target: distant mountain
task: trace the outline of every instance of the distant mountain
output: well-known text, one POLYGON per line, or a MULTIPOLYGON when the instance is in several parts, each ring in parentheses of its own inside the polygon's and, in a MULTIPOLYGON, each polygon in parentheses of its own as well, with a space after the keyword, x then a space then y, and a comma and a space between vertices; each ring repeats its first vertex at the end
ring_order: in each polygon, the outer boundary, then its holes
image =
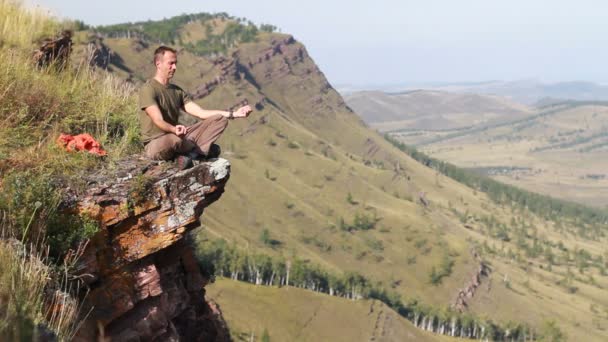
MULTIPOLYGON (((464 93, 488 94, 500 96, 509 98, 514 101, 528 105, 536 105, 538 101, 548 98, 560 100, 597 101, 603 101, 608 100, 608 86, 586 81, 576 81, 552 83, 545 83, 535 79, 523 79, 525 80, 506 81, 467 82, 457 83, 433 83, 374 86, 367 87, 367 90, 378 90, 390 92, 401 92, 422 89, 464 93)), ((338 88, 343 95, 349 95, 356 91, 363 91, 365 87, 345 86, 338 88)))
POLYGON ((397 93, 388 93, 376 91, 355 92, 344 97, 349 106, 362 117, 364 121, 372 127, 382 131, 413 130, 419 129, 428 130, 436 130, 457 129, 490 122, 505 122, 526 117, 532 112, 525 106, 499 96, 464 93, 458 93, 430 90, 416 90, 397 93))
POLYGON ((554 83, 543 83, 536 80, 520 80, 522 81, 504 82, 494 82, 485 84, 473 85, 456 85, 438 88, 445 90, 469 92, 498 95, 508 97, 518 102, 531 105, 536 103, 543 98, 551 98, 567 100, 592 101, 608 100, 608 86, 604 86, 590 82, 578 81, 554 83))

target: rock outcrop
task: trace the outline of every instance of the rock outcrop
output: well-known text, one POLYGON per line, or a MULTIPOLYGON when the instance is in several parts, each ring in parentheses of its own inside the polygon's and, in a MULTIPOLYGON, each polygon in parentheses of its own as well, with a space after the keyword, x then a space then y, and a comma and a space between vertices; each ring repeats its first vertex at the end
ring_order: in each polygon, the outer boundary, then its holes
MULTIPOLYGON (((489 266, 482 260, 479 254, 474 250, 470 250, 474 260, 478 263, 478 267, 475 270, 469 281, 464 288, 460 289, 456 297, 451 306, 454 309, 461 313, 466 311, 468 307, 468 300, 473 298, 483 279, 484 278, 489 277, 491 270, 489 266)), ((488 292, 490 289, 491 283, 489 281, 488 286, 488 292)))
POLYGON ((81 216, 99 224, 99 230, 91 239, 77 265, 77 275, 90 290, 84 298, 84 310, 89 313, 75 337, 75 341, 96 341, 108 338, 113 341, 230 341, 228 331, 216 304, 208 304, 204 298, 204 287, 207 281, 202 275, 187 237, 189 231, 199 226, 199 218, 205 208, 220 197, 230 173, 230 164, 224 158, 205 162, 183 171, 176 170, 171 163, 157 163, 134 157, 120 163, 115 170, 102 172, 90 177, 87 189, 83 194, 70 194, 66 203, 81 216))
POLYGON ((59 70, 61 70, 66 66, 69 61, 69 58, 72 51, 72 32, 68 30, 62 32, 58 38, 52 39, 45 39, 42 43, 39 49, 34 52, 33 56, 34 63, 39 67, 47 67, 53 65, 59 70))

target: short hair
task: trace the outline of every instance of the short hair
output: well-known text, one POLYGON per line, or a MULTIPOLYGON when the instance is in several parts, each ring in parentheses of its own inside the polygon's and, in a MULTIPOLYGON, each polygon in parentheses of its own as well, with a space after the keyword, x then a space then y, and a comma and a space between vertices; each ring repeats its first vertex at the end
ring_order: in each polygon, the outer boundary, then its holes
POLYGON ((154 55, 154 59, 153 61, 155 65, 156 63, 156 62, 162 58, 167 51, 177 54, 177 51, 174 49, 170 47, 164 46, 160 46, 155 50, 154 55))

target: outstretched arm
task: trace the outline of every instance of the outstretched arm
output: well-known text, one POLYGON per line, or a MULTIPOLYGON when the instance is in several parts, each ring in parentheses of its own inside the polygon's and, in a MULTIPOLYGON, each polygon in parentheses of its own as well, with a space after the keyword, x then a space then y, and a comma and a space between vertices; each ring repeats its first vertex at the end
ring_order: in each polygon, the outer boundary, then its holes
MULTIPOLYGON (((197 117, 201 119, 205 119, 215 115, 221 115, 225 117, 229 117, 230 112, 226 111, 216 110, 206 110, 202 108, 194 102, 190 101, 185 104, 184 108, 186 112, 197 117)), ((252 111, 251 106, 247 105, 240 108, 233 112, 233 118, 247 117, 252 111)))
POLYGON ((176 125, 174 126, 167 122, 163 119, 161 111, 157 105, 153 105, 145 108, 145 111, 151 119, 155 125, 165 132, 172 133, 178 136, 183 136, 186 132, 186 127, 182 125, 176 125))

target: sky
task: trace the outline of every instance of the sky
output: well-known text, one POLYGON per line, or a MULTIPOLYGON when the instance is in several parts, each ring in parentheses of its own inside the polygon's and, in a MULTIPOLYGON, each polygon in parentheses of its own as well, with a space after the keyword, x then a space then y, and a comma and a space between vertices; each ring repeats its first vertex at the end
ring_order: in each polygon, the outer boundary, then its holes
POLYGON ((40 6, 63 18, 79 19, 90 25, 100 25, 161 19, 186 13, 211 12, 226 12, 231 15, 246 18, 257 24, 268 23, 277 26, 282 32, 291 34, 306 46, 308 52, 328 78, 332 84, 357 86, 457 82, 475 82, 493 80, 510 81, 524 79, 537 79, 544 82, 571 81, 575 80, 608 83, 608 1, 598 0, 352 0, 299 0, 220 0, 216 1, 192 0, 157 1, 123 0, 86 1, 82 0, 29 0, 28 3, 40 6))

